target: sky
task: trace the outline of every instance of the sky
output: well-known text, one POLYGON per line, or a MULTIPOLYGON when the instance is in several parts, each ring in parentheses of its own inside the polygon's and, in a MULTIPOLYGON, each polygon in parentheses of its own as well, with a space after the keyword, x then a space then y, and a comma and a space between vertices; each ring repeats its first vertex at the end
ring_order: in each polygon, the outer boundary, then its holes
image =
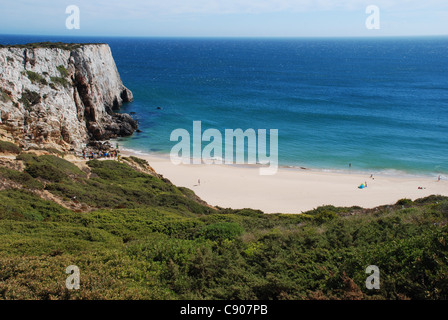
POLYGON ((448 35, 448 0, 256 0, 70 0, 0 0, 0 34, 25 34, 91 36, 131 36, 154 37, 328 37, 448 35), (379 29, 367 29, 366 22, 372 12, 366 13, 366 9, 370 4, 379 8, 379 29), (79 29, 67 29, 66 20, 73 21, 65 9, 72 4, 79 8, 79 29))

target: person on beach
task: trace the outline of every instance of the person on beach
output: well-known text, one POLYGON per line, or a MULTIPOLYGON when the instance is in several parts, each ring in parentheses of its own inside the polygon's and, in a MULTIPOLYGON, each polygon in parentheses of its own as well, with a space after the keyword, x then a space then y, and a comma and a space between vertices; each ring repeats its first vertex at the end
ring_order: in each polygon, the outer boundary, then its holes
POLYGON ((198 179, 198 186, 200 186, 200 179, 198 179))
POLYGON ((439 174, 438 179, 439 182, 441 180, 441 176, 439 174))

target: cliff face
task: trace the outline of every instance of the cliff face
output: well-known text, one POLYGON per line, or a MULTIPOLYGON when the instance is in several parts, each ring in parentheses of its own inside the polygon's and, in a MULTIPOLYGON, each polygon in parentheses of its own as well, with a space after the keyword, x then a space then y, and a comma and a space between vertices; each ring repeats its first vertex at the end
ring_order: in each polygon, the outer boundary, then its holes
POLYGON ((123 85, 108 45, 104 44, 88 44, 60 47, 4 47, 0 49, 0 139, 13 141, 25 147, 42 147, 49 146, 80 150, 91 140, 103 140, 120 136, 132 135, 138 124, 127 114, 116 114, 113 110, 118 110, 124 102, 133 101, 132 93, 123 85))

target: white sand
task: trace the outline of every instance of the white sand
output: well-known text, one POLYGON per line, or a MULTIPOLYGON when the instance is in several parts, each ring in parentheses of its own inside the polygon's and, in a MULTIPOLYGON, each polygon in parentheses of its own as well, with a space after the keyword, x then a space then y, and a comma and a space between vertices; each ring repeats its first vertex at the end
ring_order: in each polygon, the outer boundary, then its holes
MULTIPOLYGON (((346 206, 360 206, 366 208, 372 208, 380 205, 393 204, 399 199, 408 198, 413 200, 433 194, 438 194, 448 196, 448 180, 437 181, 437 177, 421 177, 374 175, 374 179, 370 179, 370 174, 325 172, 313 170, 279 168, 278 172, 271 176, 265 176, 259 175, 258 167, 254 166, 218 165, 176 165, 172 164, 168 156, 132 154, 138 157, 146 159, 153 168, 176 185, 190 188, 200 197, 211 205, 227 208, 250 208, 259 209, 267 213, 300 213, 323 205, 346 206), (359 189, 359 184, 367 182, 367 188, 359 189), (417 189, 421 187, 426 189, 417 189)), ((122 156, 130 155, 130 152, 122 151, 122 156)))

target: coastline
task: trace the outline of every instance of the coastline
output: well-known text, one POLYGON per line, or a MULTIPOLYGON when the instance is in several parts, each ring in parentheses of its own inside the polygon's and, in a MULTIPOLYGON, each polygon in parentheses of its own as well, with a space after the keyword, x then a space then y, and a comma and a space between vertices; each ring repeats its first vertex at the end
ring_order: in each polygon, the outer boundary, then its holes
POLYGON ((259 175, 258 165, 231 165, 219 164, 175 165, 170 162, 169 155, 148 153, 127 149, 120 146, 122 156, 134 156, 146 159, 156 172, 167 178, 176 185, 192 189, 196 194, 210 205, 236 209, 246 208, 259 209, 267 213, 301 213, 323 205, 346 206, 359 206, 365 208, 373 208, 378 206, 394 204, 399 200, 405 198, 413 200, 434 194, 448 196, 448 180, 437 181, 437 177, 412 175, 392 175, 377 173, 371 178, 369 173, 355 172, 342 172, 321 170, 308 168, 304 169, 299 168, 279 167, 277 174, 270 176, 259 175), (359 189, 358 185, 367 182, 367 188, 359 189))

